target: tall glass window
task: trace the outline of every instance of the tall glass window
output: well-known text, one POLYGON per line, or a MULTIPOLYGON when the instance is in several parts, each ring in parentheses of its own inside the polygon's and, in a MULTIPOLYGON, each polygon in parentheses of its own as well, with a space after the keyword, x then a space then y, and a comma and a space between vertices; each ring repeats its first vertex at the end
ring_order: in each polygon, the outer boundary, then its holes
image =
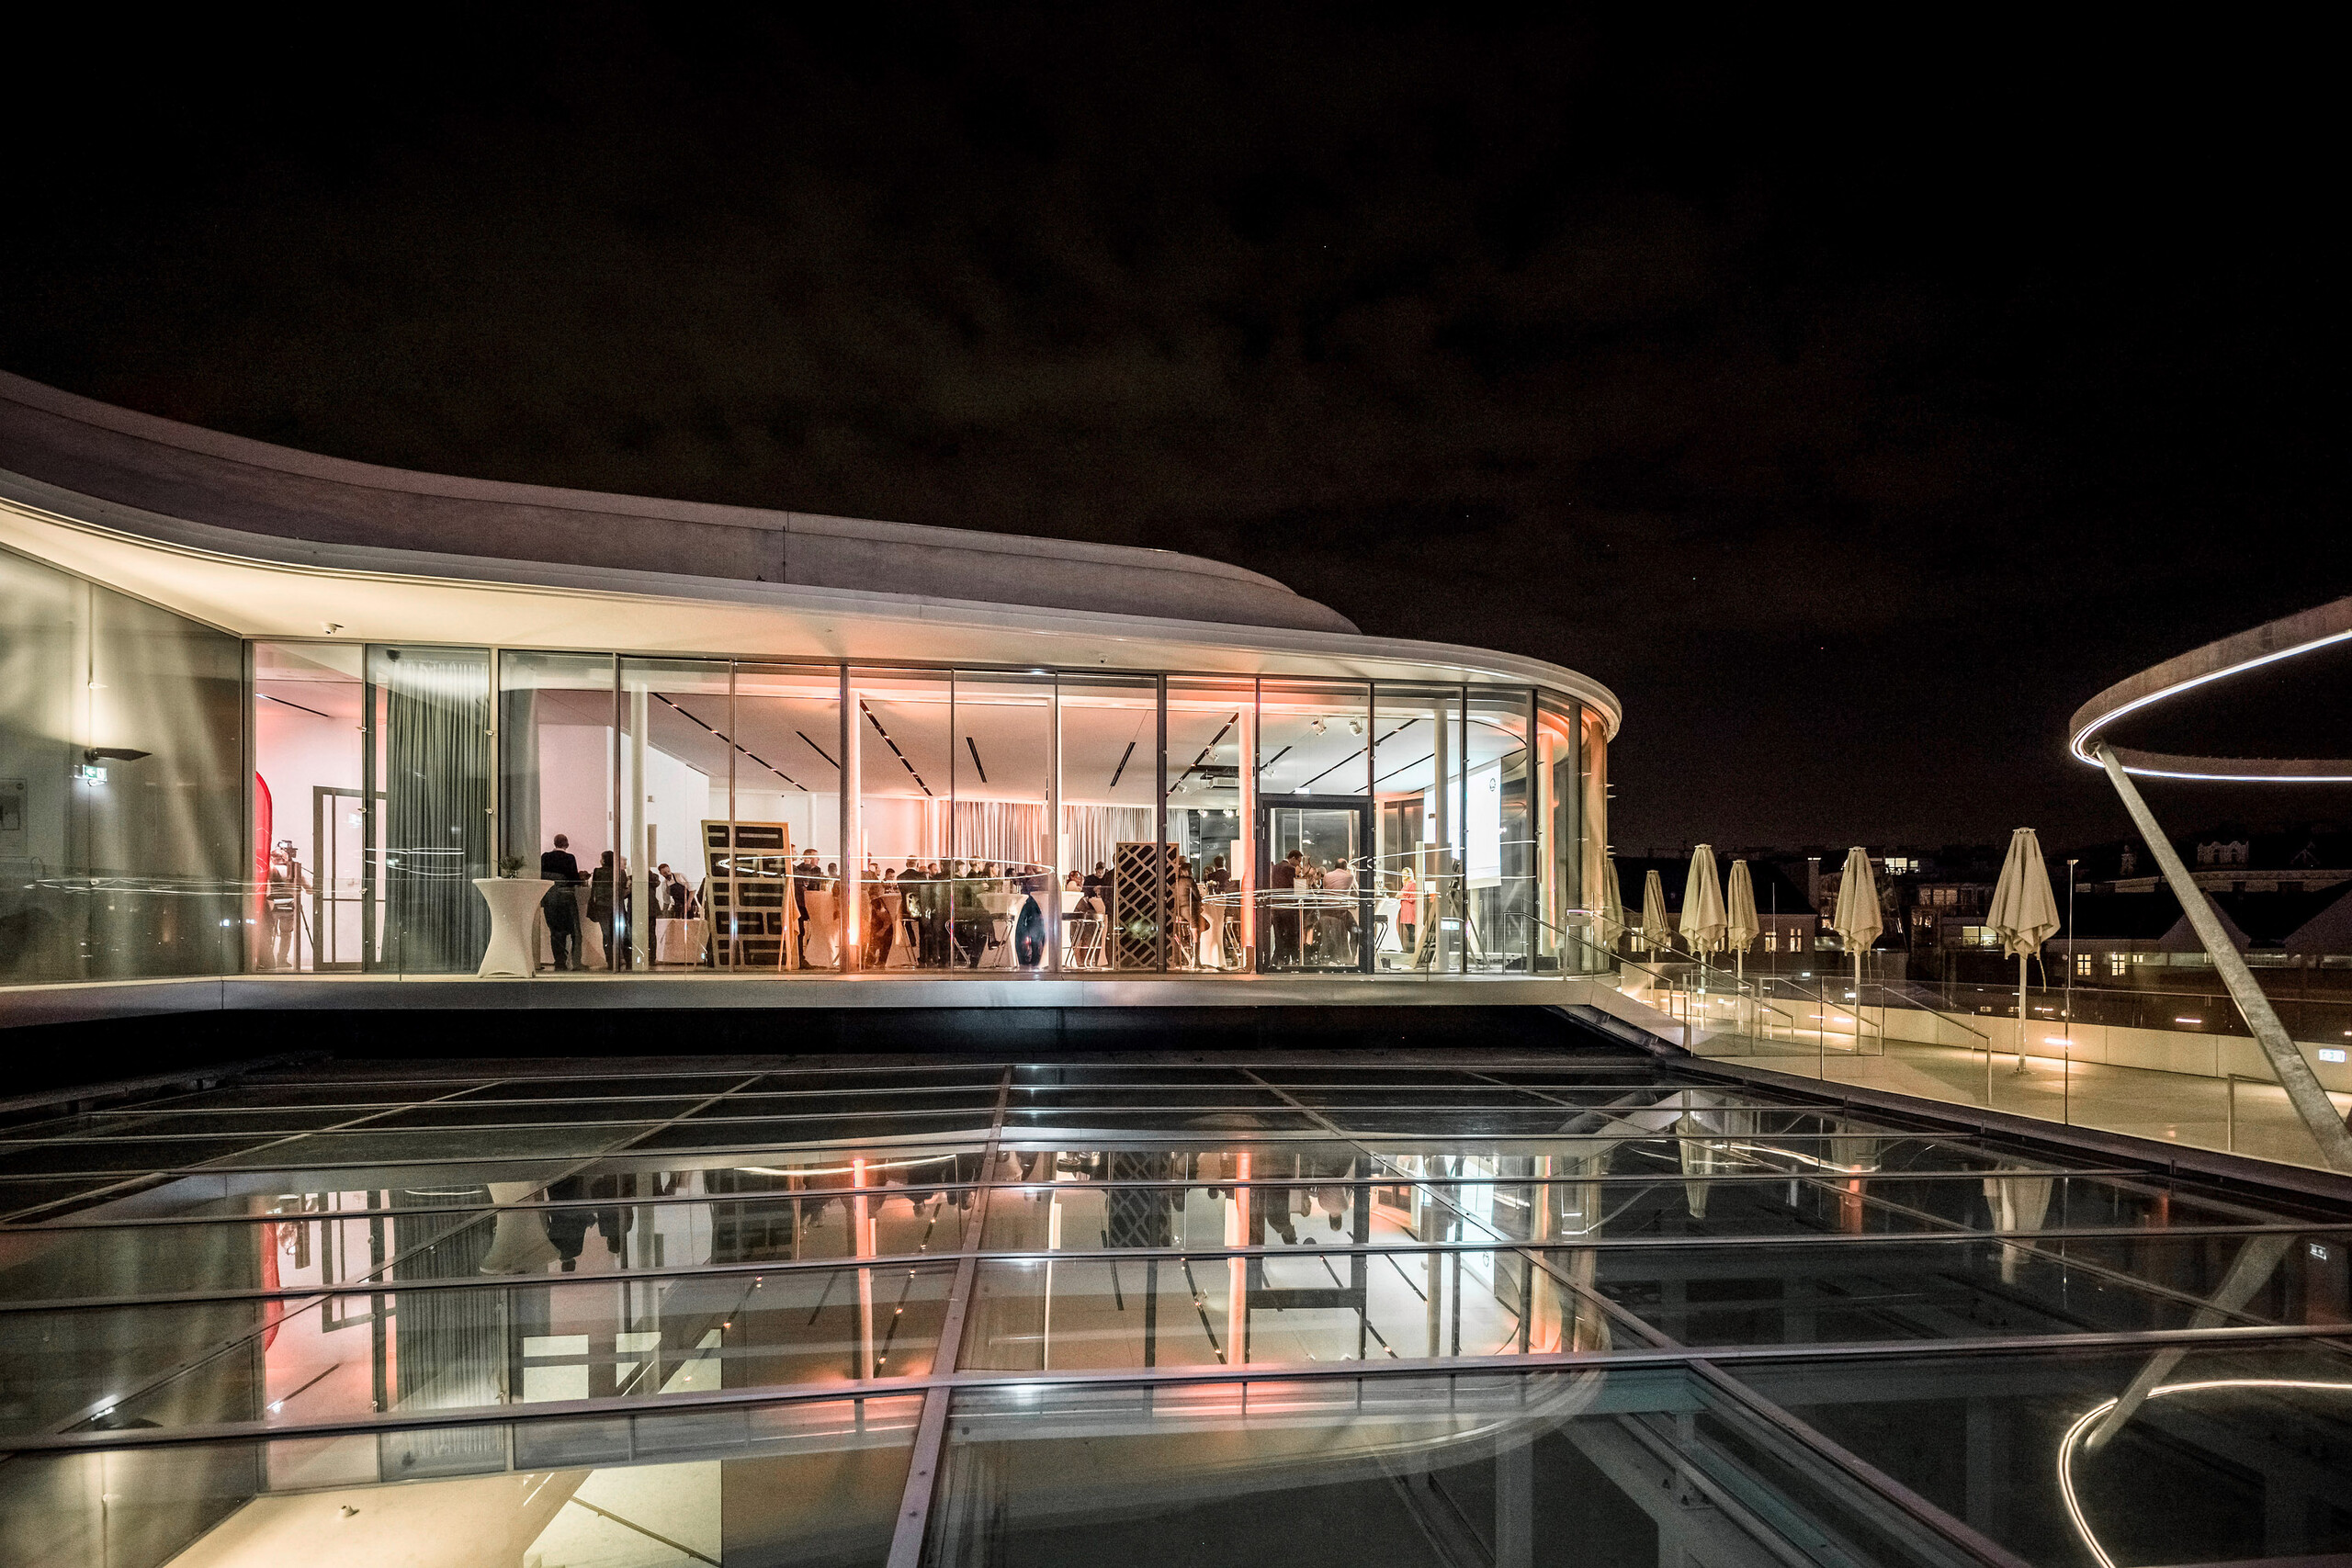
POLYGON ((385 827, 385 816, 362 793, 368 732, 363 649, 353 645, 256 643, 252 649, 252 728, 255 770, 251 814, 261 895, 249 948, 249 966, 259 972, 359 970, 368 955, 366 936, 383 929, 382 908, 363 907, 363 895, 381 896, 381 885, 366 872, 380 857, 381 842, 364 836, 385 827))
POLYGON ((245 931, 258 923, 261 874, 246 858, 243 647, 236 639, 66 573, 0 551, 0 976, 18 982, 228 973, 239 967, 245 931))
POLYGON ((377 732, 363 759, 362 809, 382 819, 363 829, 363 841, 382 841, 381 895, 373 885, 362 886, 362 918, 380 901, 390 928, 371 949, 368 963, 407 973, 456 973, 479 968, 491 930, 488 906, 471 882, 492 874, 492 734, 489 652, 481 649, 371 647, 368 648, 365 705, 377 732))
POLYGON ((1160 839, 1161 771, 1160 694, 1158 681, 1127 677, 1069 677, 1060 682, 1062 863, 1081 873, 1081 896, 1091 923, 1073 934, 1071 963, 1084 969, 1157 970, 1165 963, 1163 910, 1173 888, 1160 839))
POLYGON ((1370 779, 1373 741, 1369 687, 1362 683, 1266 680, 1260 680, 1256 757, 1258 875, 1262 938, 1258 955, 1261 969, 1344 971, 1363 969, 1380 945, 1374 869, 1377 836, 1370 779))
POLYGON ((719 966, 753 973, 834 968, 840 953, 836 903, 841 860, 842 785, 840 668, 833 666, 737 665, 734 675, 734 743, 737 749, 731 851, 723 868, 730 874, 727 885, 714 886, 708 898, 718 928, 717 958, 719 966))
POLYGON ((1205 972, 1238 972, 1254 936, 1254 920, 1249 918, 1249 890, 1255 885, 1254 821, 1245 799, 1244 761, 1255 731, 1256 682, 1249 680, 1170 680, 1167 695, 1168 787, 1166 816, 1178 881, 1172 894, 1173 966, 1205 972))
MULTIPOLYGON (((724 660, 622 660, 619 776, 622 843, 618 877, 603 907, 621 968, 697 967, 712 959, 707 926, 707 842, 710 825, 727 823, 735 751, 729 739, 731 665, 724 660)), ((606 890, 608 870, 601 861, 591 875, 592 904, 606 890)))
POLYGON ((1584 905, 1578 821, 1582 797, 1579 704, 1541 690, 1537 694, 1537 795, 1534 816, 1539 826, 1540 907, 1534 939, 1538 969, 1553 972, 1584 972, 1588 932, 1571 918, 1584 905))
POLYGON ((501 655, 500 696, 501 856, 523 859, 526 875, 535 871, 552 884, 542 898, 537 956, 539 966, 564 971, 611 967, 603 925, 589 917, 590 877, 620 845, 616 827, 617 661, 609 654, 511 652, 501 655))
MULTIPOLYGON (((954 684, 955 740, 949 758, 953 816, 951 852, 966 864, 978 863, 997 886, 984 889, 993 945, 983 949, 983 964, 1035 971, 1056 966, 1062 901, 1057 846, 1052 829, 1054 686, 1051 677, 958 672, 954 684)), ((906 965, 895 949, 888 962, 906 965)))
POLYGON ((947 949, 939 959, 967 969, 997 961, 994 908, 1003 902, 1001 866, 977 855, 966 860, 952 851, 954 684, 949 676, 853 669, 851 677, 855 841, 843 862, 844 955, 858 967, 882 967, 895 953, 898 931, 888 901, 910 865, 928 879, 939 881, 948 908, 947 949), (881 875, 886 866, 897 874, 886 891, 881 875), (928 867, 940 864, 939 877, 931 879, 928 867))
POLYGON ((1470 967, 1489 972, 1526 973, 1532 966, 1537 896, 1534 819, 1532 808, 1529 739, 1533 727, 1532 693, 1525 688, 1471 688, 1464 732, 1465 885, 1468 895, 1466 941, 1470 967))
POLYGON ((1614 882, 1616 873, 1608 840, 1608 738, 1605 718, 1597 710, 1586 708, 1583 715, 1582 780, 1579 851, 1588 910, 1587 924, 1591 932, 1590 971, 1612 965, 1614 961, 1605 958, 1610 947, 1599 913, 1605 901, 1605 880, 1614 882))
POLYGON ((1460 687, 1383 684, 1374 689, 1371 783, 1375 809, 1374 874, 1379 896, 1375 967, 1380 970, 1444 974, 1459 972, 1464 960, 1466 897, 1460 874, 1463 840, 1462 694, 1460 687))

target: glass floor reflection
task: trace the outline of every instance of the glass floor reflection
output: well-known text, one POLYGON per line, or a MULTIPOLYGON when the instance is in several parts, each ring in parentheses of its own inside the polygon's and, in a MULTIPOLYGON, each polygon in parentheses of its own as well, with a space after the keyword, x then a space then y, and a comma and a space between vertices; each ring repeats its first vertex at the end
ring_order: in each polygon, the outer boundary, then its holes
POLYGON ((80 1115, 19 1115, 0 1129, 0 1560, 60 1568, 239 1568, 306 1563, 576 1568, 681 1564, 1678 1564, 2044 1563, 2120 1568, 2352 1551, 2352 1202, 2190 1178, 2051 1142, 2008 1143, 1917 1114, 1869 1112, 1647 1057, 1594 1051, 1405 1055, 1374 1067, 1311 1056, 1134 1055, 1036 1064, 932 1059, 322 1063, 80 1115))

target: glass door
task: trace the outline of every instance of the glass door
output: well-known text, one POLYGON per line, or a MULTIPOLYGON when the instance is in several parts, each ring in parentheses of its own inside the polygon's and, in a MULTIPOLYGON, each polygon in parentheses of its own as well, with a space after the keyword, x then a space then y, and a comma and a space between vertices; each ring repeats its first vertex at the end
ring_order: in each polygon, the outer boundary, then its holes
POLYGON ((1365 853, 1372 840, 1372 801, 1364 796, 1262 796, 1258 815, 1259 879, 1261 904, 1257 965, 1261 972, 1368 972, 1380 942, 1365 853))
POLYGON ((312 838, 317 862, 307 873, 311 897, 308 931, 299 933, 311 949, 310 963, 297 966, 321 970, 357 970, 363 966, 361 901, 365 883, 360 871, 367 855, 363 834, 368 821, 382 822, 382 792, 377 792, 378 812, 367 812, 359 789, 316 784, 313 789, 312 838))

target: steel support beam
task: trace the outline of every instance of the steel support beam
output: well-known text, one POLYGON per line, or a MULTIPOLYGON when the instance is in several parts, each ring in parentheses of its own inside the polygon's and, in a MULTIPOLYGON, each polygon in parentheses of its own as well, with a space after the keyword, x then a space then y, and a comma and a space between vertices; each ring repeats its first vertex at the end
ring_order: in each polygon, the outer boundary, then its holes
POLYGON ((2101 743, 2096 753, 2241 1011, 2294 1111, 2312 1134, 2323 1162, 2337 1172, 2352 1172, 2352 1135, 2297 1045, 2289 1037, 2255 977, 2223 929, 2203 891, 2196 884, 2110 747, 2101 743))

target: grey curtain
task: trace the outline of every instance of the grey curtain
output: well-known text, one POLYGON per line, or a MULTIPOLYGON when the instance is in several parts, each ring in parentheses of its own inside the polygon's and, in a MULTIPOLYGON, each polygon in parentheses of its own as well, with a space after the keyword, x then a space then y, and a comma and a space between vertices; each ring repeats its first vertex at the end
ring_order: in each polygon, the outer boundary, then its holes
POLYGON ((538 691, 534 688, 502 691, 499 697, 499 794, 503 806, 499 817, 503 855, 520 855, 526 860, 526 875, 536 875, 542 848, 540 819, 541 796, 537 726, 538 691))
POLYGON ((378 662, 378 675, 386 691, 385 804, 390 909, 398 967, 409 973, 458 972, 478 966, 489 934, 488 908, 470 882, 492 874, 491 818, 492 745, 489 665, 486 651, 385 649, 378 662))

